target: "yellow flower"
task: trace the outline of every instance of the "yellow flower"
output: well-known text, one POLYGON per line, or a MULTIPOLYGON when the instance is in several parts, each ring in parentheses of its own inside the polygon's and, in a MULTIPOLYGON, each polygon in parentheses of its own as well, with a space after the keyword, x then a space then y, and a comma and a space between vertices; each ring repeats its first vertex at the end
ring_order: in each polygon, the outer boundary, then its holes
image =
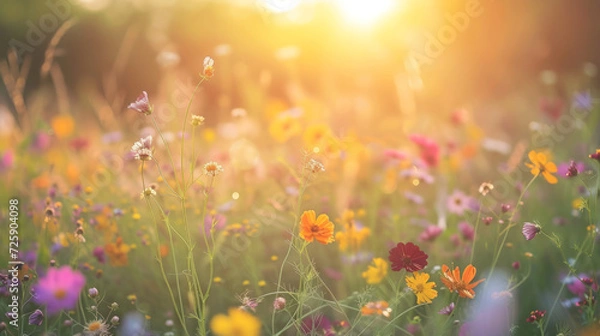
POLYGON ((558 180, 552 173, 557 173, 557 167, 555 163, 551 162, 549 157, 546 153, 542 152, 537 152, 533 150, 529 152, 528 157, 531 163, 526 163, 526 166, 531 169, 531 174, 536 176, 541 173, 548 183, 553 184, 557 184, 558 180))
POLYGON ((300 132, 300 124, 297 118, 287 115, 281 115, 272 121, 269 127, 269 132, 274 139, 279 142, 283 143, 287 141, 292 137, 296 135, 300 132))
POLYGON ((301 217, 300 237, 309 243, 315 240, 323 244, 327 244, 335 241, 333 233, 334 231, 334 225, 326 214, 322 214, 317 217, 314 210, 304 211, 301 217))
POLYGON ((365 278, 368 284, 379 284, 387 274, 388 270, 388 264, 384 259, 380 258, 373 258, 373 265, 369 265, 367 271, 362 273, 362 277, 365 278))
POLYGON ((307 127, 303 135, 303 139, 305 146, 308 150, 313 151, 317 148, 317 152, 319 151, 318 147, 322 147, 326 144, 325 141, 330 138, 331 132, 328 126, 323 124, 318 124, 307 127))
POLYGON ((431 303, 433 299, 437 297, 437 291, 432 288, 437 285, 433 282, 426 282, 430 279, 430 275, 426 273, 413 272, 413 276, 406 276, 405 280, 408 287, 411 288, 417 297, 417 304, 426 303, 431 303))
POLYGON ((251 314, 241 309, 235 308, 230 308, 228 312, 230 315, 219 314, 213 317, 210 323, 211 329, 216 336, 256 336, 260 335, 261 324, 260 320, 251 314))
POLYGON ((370 229, 365 227, 357 228, 354 221, 354 212, 350 210, 346 210, 342 216, 341 222, 344 226, 345 230, 337 232, 335 237, 339 244, 340 251, 345 251, 349 248, 353 250, 357 250, 365 239, 369 236, 371 232, 370 229))
POLYGON ((584 199, 580 197, 581 198, 574 199, 572 202, 572 207, 574 210, 578 210, 580 211, 586 207, 586 203, 584 199))
POLYGON ((75 128, 75 123, 72 117, 68 115, 59 115, 54 117, 51 121, 51 125, 55 135, 60 139, 65 138, 71 135, 75 128))
POLYGON ((128 254, 131 250, 131 246, 127 244, 123 243, 122 238, 118 237, 115 243, 109 243, 105 245, 105 252, 108 256, 110 260, 111 266, 126 266, 128 263, 128 254))

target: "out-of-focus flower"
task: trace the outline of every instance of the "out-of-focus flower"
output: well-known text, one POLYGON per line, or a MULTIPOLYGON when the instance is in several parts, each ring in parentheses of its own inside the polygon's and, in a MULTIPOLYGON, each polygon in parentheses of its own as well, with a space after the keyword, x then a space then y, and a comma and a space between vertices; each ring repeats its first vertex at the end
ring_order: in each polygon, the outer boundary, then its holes
POLYGON ((473 289, 480 283, 485 279, 481 279, 472 283, 470 282, 475 278, 476 272, 476 268, 470 264, 465 268, 461 279, 460 270, 457 265, 453 271, 450 270, 448 266, 444 264, 442 267, 442 275, 441 279, 444 284, 451 292, 456 291, 461 297, 473 299, 475 297, 475 293, 473 289))
POLYGON ((241 309, 235 308, 230 308, 228 311, 228 315, 220 314, 213 317, 210 323, 210 326, 213 333, 218 336, 256 336, 260 335, 261 324, 260 320, 251 314, 241 309))
POLYGON ((323 244, 328 244, 335 241, 334 234, 334 225, 326 214, 322 214, 317 217, 314 210, 308 210, 303 213, 301 217, 300 228, 300 237, 309 243, 315 240, 323 244))
POLYGON ((211 229, 219 230, 223 229, 226 225, 226 221, 227 219, 225 215, 216 212, 216 211, 212 210, 210 213, 205 216, 204 221, 204 226, 205 234, 209 234, 211 229))
POLYGON ((405 269, 409 272, 414 272, 422 270, 427 264, 428 255, 421 251, 419 247, 410 242, 408 243, 399 243, 389 251, 389 259, 392 264, 391 267, 393 271, 398 271, 405 269))
POLYGON ((494 185, 490 183, 486 182, 485 182, 481 184, 479 188, 479 193, 485 196, 491 191, 494 189, 494 185))
POLYGON ((522 233, 524 236, 526 240, 531 240, 541 231, 541 227, 537 224, 532 223, 528 222, 525 222, 522 229, 522 233))
POLYGON ((531 312, 529 317, 526 320, 526 322, 531 323, 535 323, 533 322, 540 321, 545 315, 546 311, 545 310, 539 311, 541 310, 535 310, 531 312))
POLYGON ((96 298, 99 294, 99 292, 97 288, 93 287, 88 289, 88 296, 93 299, 94 298, 96 298))
POLYGON ((203 65, 203 74, 202 72, 203 77, 207 78, 208 79, 214 76, 214 61, 211 57, 207 56, 204 58, 203 65))
POLYGON ((485 225, 489 225, 493 221, 493 217, 489 216, 485 216, 487 217, 483 217, 482 220, 485 225))
POLYGON ((520 262, 518 261, 516 261, 512 263, 512 265, 513 269, 518 270, 520 269, 520 262))
POLYGON ((0 156, 0 172, 11 169, 13 167, 15 159, 15 156, 12 150, 9 149, 2 154, 0 156))
POLYGON ((148 187, 142 191, 140 195, 140 199, 148 198, 152 196, 156 196, 157 194, 155 190, 155 189, 148 187))
POLYGON ((448 198, 447 203, 447 208, 449 212, 459 215, 463 215, 465 211, 470 210, 470 205, 471 201, 470 197, 466 195, 466 194, 459 190, 455 190, 448 198))
POLYGON ((600 149, 597 149, 595 152, 589 155, 589 158, 596 160, 600 162, 600 149))
POLYGON ((436 239, 443 231, 444 230, 436 225, 428 225, 425 229, 419 236, 419 240, 422 241, 432 241, 436 239))
POLYGON ((251 298, 249 297, 247 292, 242 296, 238 297, 238 298, 242 305, 238 308, 255 312, 259 304, 262 300, 261 298, 257 299, 251 298))
POLYGON ((305 146, 308 150, 318 152, 326 144, 326 140, 331 136, 331 130, 327 125, 323 124, 315 124, 307 127, 303 134, 303 141, 305 146))
POLYGON ((332 323, 326 316, 320 315, 303 318, 302 323, 301 330, 304 335, 313 335, 334 336, 335 332, 332 323))
POLYGON ((556 97, 544 97, 540 102, 540 108, 543 113, 547 115, 552 119, 556 121, 560 118, 564 110, 565 104, 562 98, 556 97))
POLYGON ((67 114, 62 114, 64 115, 59 115, 52 118, 51 123, 52 128, 55 135, 60 139, 66 138, 72 134, 75 129, 75 121, 71 116, 67 114))
POLYGON ((129 109, 132 109, 137 111, 146 115, 150 115, 152 113, 153 109, 152 105, 150 105, 149 99, 148 95, 146 91, 142 91, 142 92, 132 104, 131 102, 128 106, 129 109))
POLYGON ((343 215, 341 220, 344 230, 342 231, 338 231, 335 236, 336 240, 338 243, 340 251, 346 251, 349 249, 352 251, 357 251, 362 244, 365 239, 369 236, 371 232, 369 228, 363 227, 356 222, 354 218, 355 217, 354 212, 350 210, 346 210, 343 215))
POLYGON ((452 302, 447 306, 446 306, 439 311, 438 314, 445 315, 450 315, 453 311, 455 307, 455 303, 453 302, 452 302))
POLYGON ((196 115, 192 115, 191 120, 192 127, 193 126, 200 126, 204 124, 205 120, 206 119, 202 116, 196 115))
POLYGON ((291 116, 287 114, 281 114, 271 122, 269 126, 269 132, 274 139, 278 142, 283 143, 287 141, 294 136, 300 133, 301 129, 300 123, 298 118, 291 116))
POLYGON ((147 135, 149 136, 140 139, 140 141, 135 142, 130 151, 134 154, 134 159, 144 161, 152 160, 152 152, 151 148, 153 139, 151 135, 147 135))
POLYGON ((99 246, 95 248, 94 247, 93 254, 94 256, 98 262, 102 264, 105 263, 105 256, 103 247, 99 246))
POLYGON ((592 111, 592 98, 591 93, 588 89, 588 91, 575 93, 572 104, 573 107, 576 108, 588 111, 592 111))
POLYGON ((461 233, 461 234, 465 240, 471 241, 473 240, 475 235, 475 231, 474 227, 467 222, 463 221, 458 224, 458 228, 461 233))
POLYGON ((552 173, 557 173, 557 166, 552 162, 547 154, 543 152, 537 152, 533 150, 528 153, 528 157, 531 163, 526 163, 526 166, 531 169, 531 174, 536 176, 540 174, 544 177, 547 182, 551 184, 557 184, 558 180, 552 173))
POLYGON ((389 306, 388 302, 384 301, 377 301, 375 302, 370 302, 361 308, 361 313, 363 316, 372 315, 381 315, 387 317, 389 317, 392 310, 389 306))
POLYGON ((114 243, 109 243, 105 245, 104 249, 109 258, 110 262, 112 266, 126 266, 128 263, 128 254, 131 250, 131 246, 124 243, 121 237, 118 237, 114 243))
POLYGON ((427 303, 431 303, 433 299, 437 297, 437 291, 433 288, 437 285, 433 282, 428 282, 430 275, 425 273, 414 272, 412 276, 406 276, 405 280, 407 285, 413 292, 417 297, 417 304, 427 303))
POLYGON ((379 284, 387 274, 388 270, 388 263, 384 259, 380 258, 374 258, 371 265, 369 265, 367 271, 362 273, 362 277, 366 279, 367 284, 379 284))
POLYGON ((44 319, 44 315, 42 311, 38 309, 37 309, 29 316, 28 323, 30 325, 36 325, 40 326, 43 322, 44 319))
POLYGON ((570 163, 566 163, 566 162, 559 164, 557 168, 557 175, 563 177, 574 177, 578 175, 586 169, 585 164, 581 162, 570 161, 570 163))
POLYGON ((73 271, 69 266, 64 266, 60 268, 50 268, 45 276, 41 278, 35 287, 35 294, 34 299, 36 303, 46 305, 48 314, 53 315, 63 310, 73 309, 77 304, 79 296, 85 284, 85 278, 79 271, 73 271))
POLYGON ((430 167, 435 167, 438 165, 440 158, 440 149, 438 144, 433 140, 424 136, 416 134, 410 135, 409 139, 419 147, 421 154, 421 159, 430 167))
POLYGON ((278 297, 274 300, 273 304, 273 308, 276 310, 281 310, 285 308, 286 306, 286 299, 282 297, 278 297))
POLYGON ((308 170, 314 174, 322 172, 326 171, 324 165, 320 162, 314 159, 310 159, 307 165, 308 170))
POLYGON ((204 165, 204 174, 210 176, 215 177, 217 176, 224 171, 223 167, 219 164, 216 162, 209 162, 204 165))

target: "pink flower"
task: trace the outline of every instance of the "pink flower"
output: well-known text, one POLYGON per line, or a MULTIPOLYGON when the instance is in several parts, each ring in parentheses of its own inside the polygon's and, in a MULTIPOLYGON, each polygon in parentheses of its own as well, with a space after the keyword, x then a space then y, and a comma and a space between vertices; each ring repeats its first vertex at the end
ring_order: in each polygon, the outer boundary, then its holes
POLYGON ((150 104, 148 95, 146 91, 143 91, 141 95, 136 99, 136 101, 128 105, 128 109, 133 109, 137 111, 146 115, 150 115, 152 112, 153 108, 150 104))
POLYGON ((531 240, 541 231, 541 227, 539 225, 528 222, 525 222, 522 229, 522 232, 526 240, 531 240))
POLYGON ((415 134, 409 136, 409 139, 418 146, 421 152, 421 159, 430 167, 435 167, 438 165, 440 158, 440 149, 438 144, 433 140, 424 136, 415 134))
POLYGON ((430 225, 426 227, 426 228, 419 236, 419 240, 422 241, 432 241, 436 239, 443 231, 442 228, 441 228, 436 225, 430 225))
POLYGON ((465 211, 470 210, 471 208, 471 201, 470 197, 466 195, 466 194, 459 190, 455 190, 448 198, 447 203, 447 208, 449 212, 459 215, 463 215, 465 211))
POLYGON ((474 239, 475 231, 473 227, 468 223, 463 221, 458 224, 458 228, 462 235, 464 239, 470 241, 474 239))
POLYGON ((52 315, 63 310, 69 310, 76 307, 80 293, 84 286, 86 281, 84 276, 79 271, 74 271, 68 266, 64 266, 60 268, 50 268, 45 276, 38 281, 34 288, 35 292, 34 299, 36 303, 46 305, 48 314, 52 315))

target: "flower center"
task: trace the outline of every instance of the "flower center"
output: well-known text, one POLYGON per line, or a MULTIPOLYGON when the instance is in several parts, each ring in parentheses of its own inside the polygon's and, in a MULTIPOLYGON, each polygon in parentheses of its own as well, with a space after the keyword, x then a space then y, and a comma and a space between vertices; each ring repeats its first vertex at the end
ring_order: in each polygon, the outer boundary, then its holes
POLYGON ((418 293, 422 293, 424 291, 424 287, 423 284, 419 284, 416 286, 416 290, 418 293))
POLYGON ((60 300, 66 297, 67 292, 63 289, 59 289, 54 292, 54 297, 59 300, 60 300))
POLYGON ((319 231, 319 227, 317 225, 313 225, 311 228, 312 233, 313 232, 317 232, 319 231))
POLYGON ((98 331, 100 329, 101 325, 101 323, 97 321, 90 323, 88 327, 89 331, 98 331))

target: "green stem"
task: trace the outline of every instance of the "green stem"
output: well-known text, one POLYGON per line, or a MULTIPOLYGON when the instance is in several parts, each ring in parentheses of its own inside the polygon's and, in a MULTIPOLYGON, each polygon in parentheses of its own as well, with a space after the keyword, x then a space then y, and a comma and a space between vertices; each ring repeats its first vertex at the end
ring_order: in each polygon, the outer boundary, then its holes
POLYGON ((192 95, 189 100, 188 103, 183 121, 181 132, 181 146, 180 150, 181 170, 181 177, 182 181, 181 185, 183 189, 185 186, 184 162, 184 148, 185 138, 184 136, 187 122, 193 98, 197 92, 200 86, 204 81, 204 77, 199 81, 193 91, 192 95))

